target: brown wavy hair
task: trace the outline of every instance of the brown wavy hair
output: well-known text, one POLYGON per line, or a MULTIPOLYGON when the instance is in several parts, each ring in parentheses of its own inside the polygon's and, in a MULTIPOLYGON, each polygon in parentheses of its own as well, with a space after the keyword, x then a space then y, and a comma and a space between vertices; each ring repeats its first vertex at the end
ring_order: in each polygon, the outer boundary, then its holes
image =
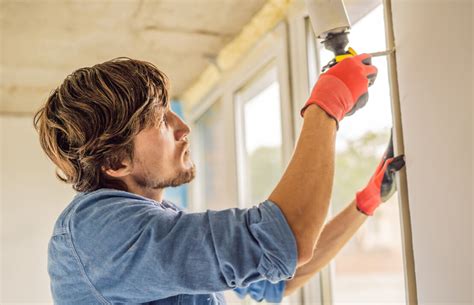
POLYGON ((44 105, 34 116, 33 123, 39 134, 41 146, 47 155, 57 166, 56 175, 61 181, 72 184, 75 190, 83 192, 91 191, 104 187, 116 188, 126 190, 126 185, 106 175, 102 168, 119 169, 123 159, 133 160, 133 138, 143 129, 158 123, 169 103, 169 84, 167 76, 151 63, 123 57, 121 57, 90 67, 81 68, 68 75, 61 85, 52 92, 44 105))

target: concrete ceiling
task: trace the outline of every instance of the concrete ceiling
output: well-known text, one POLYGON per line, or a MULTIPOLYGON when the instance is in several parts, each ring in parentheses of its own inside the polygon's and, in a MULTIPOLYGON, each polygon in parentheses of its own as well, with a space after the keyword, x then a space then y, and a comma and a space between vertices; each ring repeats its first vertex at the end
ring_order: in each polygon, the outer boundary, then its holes
POLYGON ((0 113, 21 114, 31 114, 44 103, 50 91, 57 87, 68 74, 80 67, 89 66, 120 56, 124 56, 151 61, 167 74, 171 81, 171 96, 178 96, 195 81, 214 56, 239 33, 242 28, 265 3, 265 0, 143 0, 139 1, 123 0, 116 1, 108 0, 75 1, 45 0, 22 1, 13 0, 1 0, 0 24, 1 52, 0 113))

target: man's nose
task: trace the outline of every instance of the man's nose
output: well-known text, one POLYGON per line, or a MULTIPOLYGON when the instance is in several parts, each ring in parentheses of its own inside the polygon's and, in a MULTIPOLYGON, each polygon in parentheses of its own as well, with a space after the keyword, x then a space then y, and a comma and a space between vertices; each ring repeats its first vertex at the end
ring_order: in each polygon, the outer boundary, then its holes
POLYGON ((175 134, 176 140, 178 140, 179 141, 185 139, 183 140, 187 141, 187 136, 191 131, 190 127, 178 116, 175 114, 176 123, 175 134))

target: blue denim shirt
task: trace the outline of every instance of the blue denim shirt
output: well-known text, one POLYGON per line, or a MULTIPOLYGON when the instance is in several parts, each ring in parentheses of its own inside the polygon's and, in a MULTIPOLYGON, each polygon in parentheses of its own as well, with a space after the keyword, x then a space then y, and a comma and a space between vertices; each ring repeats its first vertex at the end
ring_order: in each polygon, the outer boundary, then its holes
POLYGON ((226 304, 222 292, 233 288, 241 297, 247 293, 257 300, 265 299, 276 302, 281 300, 285 280, 293 278, 296 269, 297 251, 295 238, 281 210, 272 201, 265 201, 257 206, 247 209, 231 209, 198 213, 189 213, 164 200, 160 203, 132 193, 109 189, 100 189, 94 192, 78 193, 57 219, 48 248, 48 271, 51 281, 51 290, 55 304, 155 304, 226 304))

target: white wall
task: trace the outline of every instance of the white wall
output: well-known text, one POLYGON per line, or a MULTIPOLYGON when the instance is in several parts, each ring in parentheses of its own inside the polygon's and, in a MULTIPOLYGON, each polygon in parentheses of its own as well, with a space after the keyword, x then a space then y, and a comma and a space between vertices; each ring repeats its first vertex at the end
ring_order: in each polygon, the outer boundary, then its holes
POLYGON ((419 304, 472 304, 472 204, 472 103, 472 55, 472 0, 409 0, 393 0, 392 4, 401 106, 407 164, 407 173, 419 304))
POLYGON ((36 304, 48 302, 52 304, 47 271, 47 246, 54 222, 64 208, 70 201, 74 194, 72 188, 56 179, 52 162, 45 156, 40 147, 37 134, 33 127, 31 117, 10 117, 0 116, 1 144, 1 190, 1 251, 2 255, 1 266, 1 284, 2 294, 0 298, 0 304, 36 304))

